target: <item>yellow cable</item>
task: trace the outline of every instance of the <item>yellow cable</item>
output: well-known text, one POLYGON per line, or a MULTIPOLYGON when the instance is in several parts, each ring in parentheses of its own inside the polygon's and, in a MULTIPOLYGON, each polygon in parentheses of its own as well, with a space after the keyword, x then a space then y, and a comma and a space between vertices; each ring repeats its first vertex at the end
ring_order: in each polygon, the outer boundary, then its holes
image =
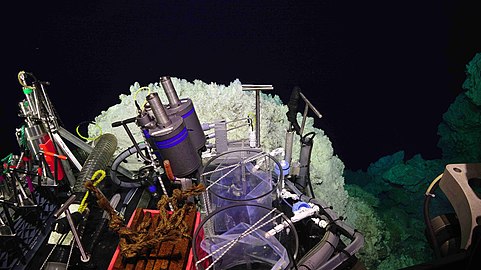
POLYGON ((34 87, 35 86, 30 86, 26 84, 25 77, 26 72, 24 71, 20 71, 17 76, 17 78, 20 84, 23 88, 29 88, 33 89, 34 87))
MULTIPOLYGON (((93 185, 96 186, 106 177, 106 172, 103 170, 97 170, 93 175, 91 178, 92 181, 97 178, 99 174, 101 174, 100 175, 99 179, 94 182, 93 185)), ((89 191, 87 190, 84 196, 78 209, 78 212, 83 213, 83 211, 87 208, 87 204, 86 202, 89 195, 89 191)))
POLYGON ((90 141, 96 140, 98 138, 102 135, 102 129, 97 123, 93 122, 90 122, 93 124, 99 129, 100 133, 98 136, 91 138, 93 137, 85 137, 80 134, 79 129, 80 125, 86 122, 81 122, 76 128, 76 132, 79 137, 85 140, 90 141))
MULTIPOLYGON (((151 91, 150 87, 147 86, 141 87, 137 90, 134 93, 133 98, 135 102, 137 99, 137 95, 140 91, 144 90, 148 90, 148 94, 152 93, 151 92, 151 91)), ((145 100, 142 106, 142 110, 144 108, 146 103, 148 102, 145 100)))
POLYGON ((434 186, 435 185, 440 181, 443 175, 443 173, 442 173, 436 177, 431 183, 428 188, 425 194, 426 195, 430 195, 432 194, 431 191, 434 186))

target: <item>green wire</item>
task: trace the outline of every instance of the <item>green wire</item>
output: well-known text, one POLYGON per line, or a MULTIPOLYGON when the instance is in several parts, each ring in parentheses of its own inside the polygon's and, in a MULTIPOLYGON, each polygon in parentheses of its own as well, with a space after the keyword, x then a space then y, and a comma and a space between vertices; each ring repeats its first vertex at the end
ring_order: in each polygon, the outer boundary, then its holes
POLYGON ((21 131, 20 140, 20 146, 25 147, 23 148, 27 147, 27 141, 25 135, 25 127, 26 126, 22 125, 21 129, 20 133, 21 131))
MULTIPOLYGON (((13 158, 13 153, 11 153, 2 159, 1 160, 2 163, 5 163, 10 164, 13 158)), ((2 174, 5 174, 8 170, 8 165, 2 172, 2 174)))

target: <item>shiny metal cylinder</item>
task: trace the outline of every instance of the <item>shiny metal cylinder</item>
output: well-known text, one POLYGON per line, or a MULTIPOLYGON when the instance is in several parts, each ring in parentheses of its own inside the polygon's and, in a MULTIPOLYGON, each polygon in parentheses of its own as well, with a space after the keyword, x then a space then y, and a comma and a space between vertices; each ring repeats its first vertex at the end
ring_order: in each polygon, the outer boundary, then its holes
POLYGON ((168 99, 170 107, 173 108, 177 107, 181 105, 181 102, 178 96, 171 80, 169 76, 164 76, 160 78, 160 80, 161 84, 168 99))
POLYGON ((171 125, 171 121, 168 116, 160 99, 157 92, 156 94, 155 92, 150 94, 146 97, 146 98, 155 117, 158 124, 165 127, 171 125))
POLYGON ((25 127, 25 135, 27 143, 27 146, 31 152, 35 155, 39 154, 41 150, 40 148, 40 144, 45 144, 48 140, 49 139, 48 135, 44 130, 44 128, 40 125, 36 124, 29 127, 25 127))
POLYGON ((293 141, 294 131, 292 130, 288 130, 286 131, 285 146, 285 153, 284 160, 288 163, 290 164, 292 160, 292 155, 293 141))

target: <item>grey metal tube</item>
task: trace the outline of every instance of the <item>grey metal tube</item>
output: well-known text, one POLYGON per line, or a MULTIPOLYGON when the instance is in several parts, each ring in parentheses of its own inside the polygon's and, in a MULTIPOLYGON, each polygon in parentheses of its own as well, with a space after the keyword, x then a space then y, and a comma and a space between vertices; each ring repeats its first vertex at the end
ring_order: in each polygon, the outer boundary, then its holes
POLYGON ((256 147, 259 148, 260 146, 260 90, 256 90, 256 117, 255 115, 256 121, 256 147))
MULTIPOLYGON (((328 270, 335 269, 340 266, 343 262, 347 260, 360 250, 359 249, 364 245, 364 239, 363 235, 353 230, 352 231, 354 237, 353 241, 345 248, 344 249, 345 252, 341 252, 337 254, 319 268, 317 269, 322 270, 328 270)), ((341 226, 342 228, 346 228, 348 226, 341 226)))
MULTIPOLYGON (((310 161, 312 149, 313 144, 312 139, 306 141, 302 140, 301 141, 300 160, 299 158, 300 167, 299 176, 297 180, 297 184, 301 186, 303 192, 306 192, 306 187, 308 183, 310 180, 310 161)), ((314 192, 311 190, 309 190, 309 193, 310 193, 314 192)), ((313 194, 309 194, 312 197, 314 197, 313 194)))
POLYGON ((156 119, 157 123, 163 126, 167 126, 171 125, 171 121, 169 118, 157 93, 153 93, 149 94, 146 98, 156 119))
POLYGON ((291 164, 292 158, 292 153, 293 141, 294 131, 289 129, 289 130, 286 131, 285 148, 285 154, 284 159, 287 163, 291 164))
POLYGON ((301 258, 297 264, 299 270, 307 270, 318 269, 319 265, 323 262, 327 261, 331 256, 334 252, 334 248, 339 242, 339 237, 331 232, 326 232, 326 237, 301 258))
POLYGON ((169 76, 161 76, 160 79, 161 84, 168 99, 170 107, 173 108, 178 107, 181 103, 181 102, 178 96, 171 80, 169 76))

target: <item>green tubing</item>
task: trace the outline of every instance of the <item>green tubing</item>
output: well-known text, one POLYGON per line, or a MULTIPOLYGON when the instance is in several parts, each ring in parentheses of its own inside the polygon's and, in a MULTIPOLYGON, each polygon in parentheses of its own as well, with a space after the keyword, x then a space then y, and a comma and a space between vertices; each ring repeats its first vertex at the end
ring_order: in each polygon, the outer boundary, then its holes
POLYGON ((117 147, 117 139, 113 134, 107 133, 100 136, 96 141, 95 146, 85 162, 78 176, 75 184, 73 188, 73 192, 78 193, 82 193, 86 191, 84 184, 86 181, 91 179, 94 174, 97 170, 102 170, 107 171, 107 167, 109 166, 114 153, 117 147))

